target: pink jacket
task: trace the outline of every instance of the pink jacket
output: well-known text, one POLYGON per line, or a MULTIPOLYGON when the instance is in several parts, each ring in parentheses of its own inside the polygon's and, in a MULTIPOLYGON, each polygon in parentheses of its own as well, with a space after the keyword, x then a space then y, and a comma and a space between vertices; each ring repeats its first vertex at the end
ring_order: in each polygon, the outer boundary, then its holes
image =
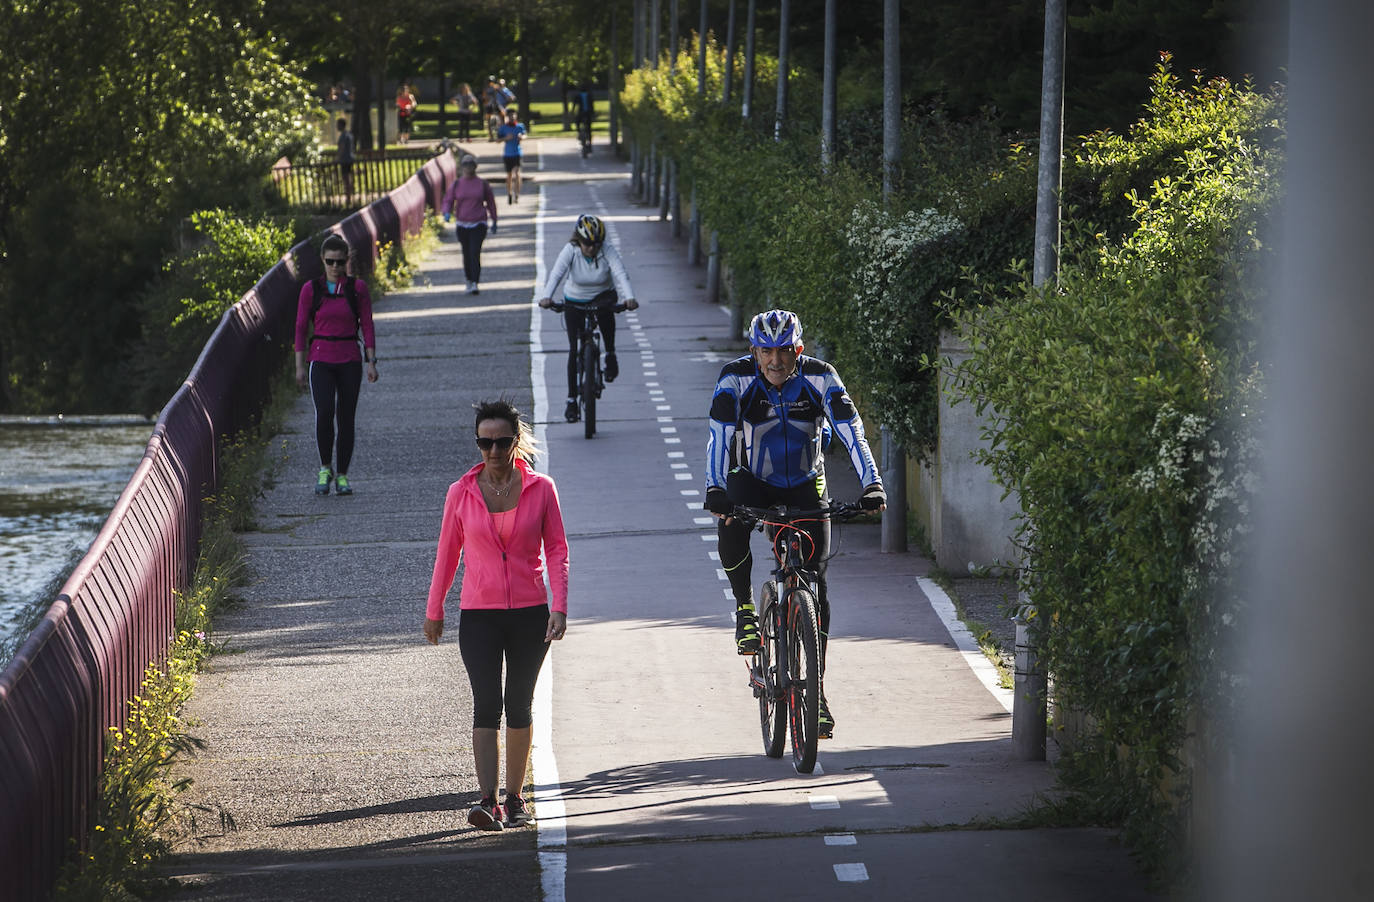
POLYGON ((540 548, 548 562, 553 598, 551 610, 566 613, 569 565, 568 548, 555 485, 550 477, 533 471, 524 460, 515 460, 522 484, 511 543, 503 546, 476 480, 486 464, 478 464, 450 486, 446 498, 426 614, 429 619, 443 620, 446 595, 452 585, 460 557, 466 562, 460 597, 460 609, 510 609, 548 604, 540 548))

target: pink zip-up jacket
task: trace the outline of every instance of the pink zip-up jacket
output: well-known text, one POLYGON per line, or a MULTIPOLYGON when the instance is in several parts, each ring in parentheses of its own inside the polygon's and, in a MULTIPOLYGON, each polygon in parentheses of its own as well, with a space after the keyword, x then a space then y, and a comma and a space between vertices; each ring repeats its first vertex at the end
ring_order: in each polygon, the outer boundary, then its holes
POLYGON ((446 498, 426 614, 430 620, 443 620, 445 601, 461 557, 466 565, 460 596, 460 609, 511 609, 547 604, 541 549, 547 561, 553 598, 550 610, 566 614, 569 566, 568 548, 555 485, 550 477, 536 472, 521 458, 514 462, 522 483, 510 544, 502 544, 476 479, 486 464, 478 464, 450 486, 446 498))

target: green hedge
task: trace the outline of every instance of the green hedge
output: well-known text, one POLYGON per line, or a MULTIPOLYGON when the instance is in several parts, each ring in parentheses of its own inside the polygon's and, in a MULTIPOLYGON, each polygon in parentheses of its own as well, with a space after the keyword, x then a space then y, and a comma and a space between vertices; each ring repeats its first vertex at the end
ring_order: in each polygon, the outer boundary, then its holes
POLYGON ((1183 87, 1164 66, 1158 71, 1145 117, 1125 136, 1099 134, 1083 140, 1072 162, 1078 184, 1099 184, 1094 210, 1116 225, 1103 228, 1076 216, 1069 223, 1057 287, 1038 291, 1025 276, 1011 289, 978 285, 948 311, 973 353, 951 380, 960 395, 990 415, 986 459, 1000 482, 1018 492, 1025 518, 1021 536, 1033 565, 1022 577, 1040 616, 1042 642, 1059 708, 1084 714, 1093 731, 1061 761, 1061 775, 1096 818, 1125 825, 1128 840, 1157 874, 1185 873, 1192 756, 1205 743, 1227 743, 1226 717, 1242 685, 1222 655, 1243 604, 1236 581, 1257 482, 1258 442, 1265 381, 1256 322, 1264 297, 1271 248, 1267 242, 1281 188, 1283 99, 1217 80, 1183 87), (1119 197, 1129 206, 1128 226, 1115 219, 1119 197))

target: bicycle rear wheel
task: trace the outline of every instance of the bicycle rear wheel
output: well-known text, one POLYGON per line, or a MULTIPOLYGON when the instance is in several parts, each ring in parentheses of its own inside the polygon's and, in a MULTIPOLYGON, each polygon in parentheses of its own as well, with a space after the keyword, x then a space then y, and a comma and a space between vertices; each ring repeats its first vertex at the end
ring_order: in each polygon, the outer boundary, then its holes
POLYGON ((759 608, 760 648, 757 665, 760 669, 764 686, 759 697, 760 722, 765 753, 768 757, 777 758, 782 756, 788 721, 786 700, 783 695, 778 667, 782 657, 781 641, 784 635, 781 607, 778 603, 777 583, 771 580, 763 584, 759 608))
POLYGON ((594 436, 596 427, 596 404, 599 391, 597 383, 597 371, 599 352, 597 344, 593 341, 585 341, 582 348, 581 373, 579 395, 583 408, 584 437, 589 440, 594 436))
POLYGON ((816 600, 809 588, 799 586, 790 593, 787 631, 789 682, 787 699, 794 765, 798 773, 811 773, 814 769, 817 751, 820 682, 819 637, 816 600))

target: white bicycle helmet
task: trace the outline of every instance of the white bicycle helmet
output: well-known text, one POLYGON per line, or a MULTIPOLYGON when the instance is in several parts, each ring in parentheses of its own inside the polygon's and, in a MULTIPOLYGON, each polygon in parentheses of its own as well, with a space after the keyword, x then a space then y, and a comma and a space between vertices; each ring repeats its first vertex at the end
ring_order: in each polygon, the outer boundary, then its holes
POLYGON ((756 315, 751 322, 748 334, 751 346, 763 348, 794 347, 802 343, 802 326, 796 314, 786 310, 774 309, 756 315))

